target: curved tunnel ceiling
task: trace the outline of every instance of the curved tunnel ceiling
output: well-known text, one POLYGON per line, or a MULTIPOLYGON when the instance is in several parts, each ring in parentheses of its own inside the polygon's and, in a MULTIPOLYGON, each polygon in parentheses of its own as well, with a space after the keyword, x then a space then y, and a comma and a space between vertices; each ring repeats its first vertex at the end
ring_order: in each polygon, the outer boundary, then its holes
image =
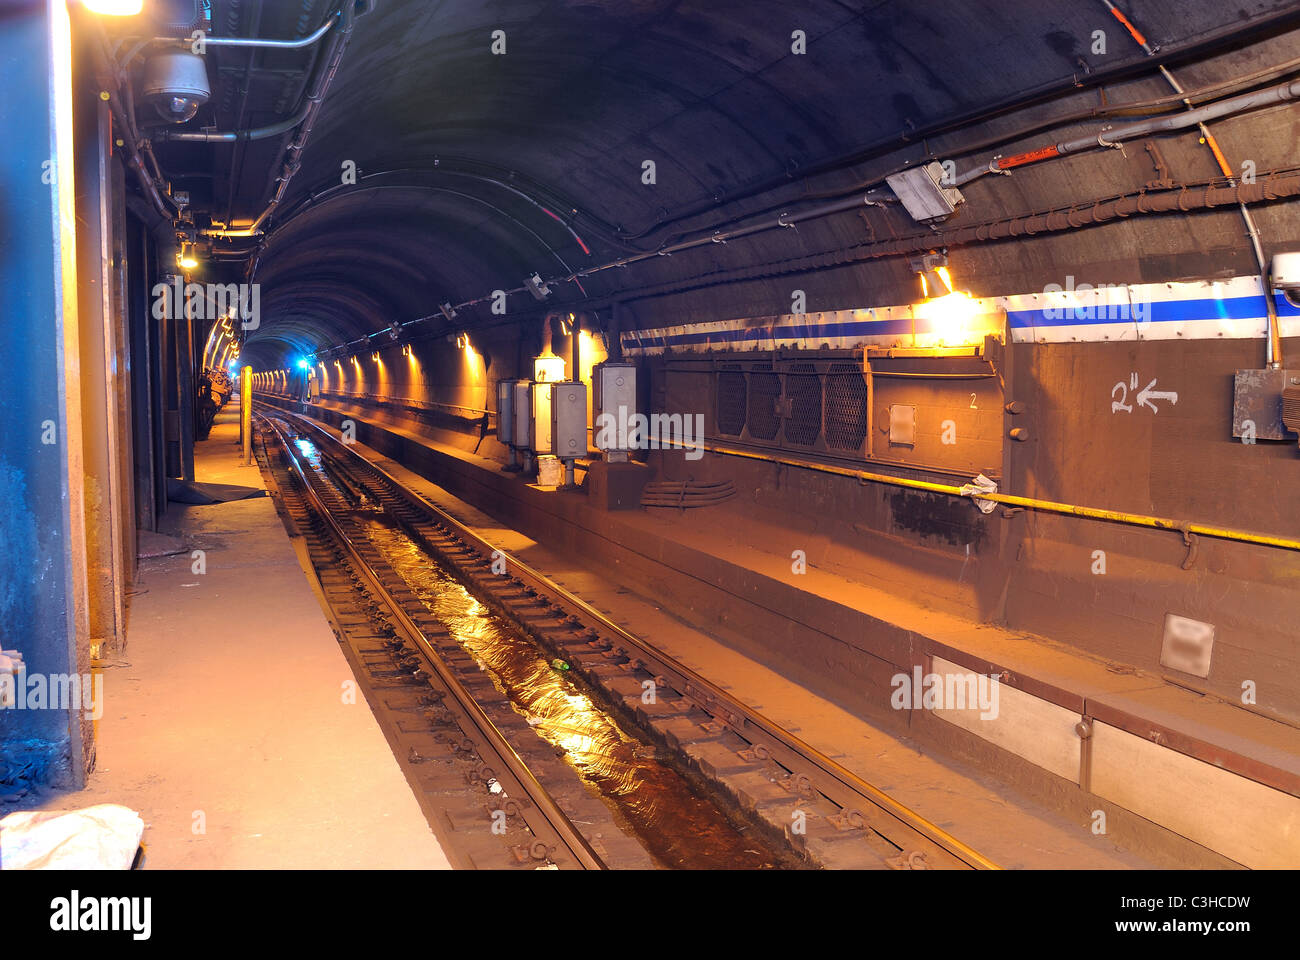
MULTIPOLYGON (((457 302, 518 286, 526 274, 558 275, 657 245, 686 229, 799 200, 807 192, 844 190, 925 156, 936 144, 921 134, 1040 92, 1060 90, 1077 102, 1096 103, 1094 83, 1108 77, 1107 96, 1132 99, 1169 93, 1151 78, 1151 63, 1100 1, 1052 4, 1037 0, 953 0, 913 3, 812 0, 803 3, 658 0, 416 3, 378 0, 373 11, 359 18, 297 172, 256 262, 253 278, 262 285, 262 324, 249 338, 249 356, 268 365, 435 312, 440 301, 457 302), (856 153, 858 162, 803 183, 804 173, 856 153), (349 160, 357 167, 357 185, 341 185, 341 168, 349 160), (777 189, 730 201, 753 184, 777 184, 777 189), (1107 53, 1094 54, 1091 45, 1095 30, 1105 30, 1107 53), (793 32, 805 31, 807 53, 792 53, 793 32), (491 52, 496 30, 504 31, 506 53, 491 52), (655 161, 655 184, 642 182, 646 160, 655 161)), ((862 239, 864 223, 850 214, 689 257, 664 257, 557 288, 560 304, 610 297, 620 290, 708 276, 712 271, 806 255, 862 239)), ((1134 0, 1127 11, 1166 55, 1270 22, 1295 4, 1246 0, 1227 13, 1219 0, 1134 0)), ((238 172, 226 169, 236 219, 254 217, 267 198, 265 166, 257 170, 249 152, 238 172)), ((327 5, 307 2, 311 15, 265 3, 255 32, 268 36, 296 36, 325 18, 327 5)), ((214 0, 213 22, 249 25, 251 5, 234 0, 214 0)), ((1228 52, 1222 64, 1187 66, 1189 82, 1209 81, 1241 69, 1228 52)), ((1047 200, 1020 184, 998 205, 1033 210, 1047 200)), ((865 224, 868 230, 915 230, 905 218, 865 224)), ((721 315, 741 315, 720 296, 707 303, 721 315)))

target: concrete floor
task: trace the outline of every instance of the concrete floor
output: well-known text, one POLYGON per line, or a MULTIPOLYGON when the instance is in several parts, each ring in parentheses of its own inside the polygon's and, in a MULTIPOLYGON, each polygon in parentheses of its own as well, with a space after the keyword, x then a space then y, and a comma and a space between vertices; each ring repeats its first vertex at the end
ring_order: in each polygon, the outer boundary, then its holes
MULTIPOLYGON (((146 823, 144 868, 448 868, 448 862, 366 702, 346 703, 342 691, 353 676, 302 570, 271 499, 265 497, 208 506, 170 505, 163 530, 187 542, 184 554, 141 560, 129 611, 126 650, 109 656, 103 667, 105 710, 97 725, 97 765, 86 790, 43 795, 27 806, 55 811, 116 802, 138 811, 146 823), (205 551, 206 572, 195 573, 194 549, 205 551)), ((196 477, 201 481, 264 487, 259 469, 239 463, 237 405, 232 402, 219 417, 208 440, 195 445, 196 477)))

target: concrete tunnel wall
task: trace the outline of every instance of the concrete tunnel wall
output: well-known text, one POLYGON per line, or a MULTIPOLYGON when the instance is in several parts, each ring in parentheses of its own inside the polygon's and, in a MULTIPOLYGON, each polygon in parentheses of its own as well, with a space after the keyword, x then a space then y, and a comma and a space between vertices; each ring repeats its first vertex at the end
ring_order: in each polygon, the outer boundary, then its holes
MULTIPOLYGON (((1100 225, 1018 233, 997 241, 952 239, 958 229, 1055 209, 1063 221, 1106 200, 1178 187, 1193 202, 1223 173, 1195 130, 1069 156, 964 185, 965 203, 949 223, 922 230, 898 207, 869 207, 588 277, 582 291, 560 284, 547 304, 512 295, 505 319, 475 305, 445 324, 436 305, 511 287, 554 255, 580 266, 625 253, 600 230, 585 231, 590 253, 534 208, 475 185, 470 169, 429 146, 426 118, 395 114, 381 155, 359 84, 346 84, 251 278, 264 284, 264 320, 244 354, 259 370, 291 370, 300 356, 349 344, 338 368, 327 355, 323 398, 467 450, 479 443, 478 424, 437 409, 416 412, 374 397, 490 409, 490 381, 527 373, 547 310, 591 309, 604 327, 616 302, 627 330, 789 314, 797 290, 810 313, 916 302, 921 293, 907 256, 888 253, 899 237, 947 250, 955 285, 977 297, 1025 295, 1073 282, 1097 285, 1204 281, 1260 275, 1237 205, 1125 216, 1100 225), (392 322, 433 317, 409 332, 418 374, 395 346, 380 347, 386 379, 380 382, 363 338, 392 322), (338 158, 354 159, 370 175, 354 190, 337 188, 338 158), (468 330, 482 368, 449 341, 468 330)), ((795 537, 826 537, 825 561, 886 584, 901 596, 1024 630, 1138 668, 1158 671, 1164 616, 1170 613, 1216 625, 1215 655, 1209 678, 1172 678, 1240 704, 1243 681, 1257 684, 1258 710, 1300 717, 1300 673, 1292 631, 1300 559, 1292 552, 1201 537, 1192 564, 1181 535, 1036 512, 982 515, 947 499, 714 456, 690 467, 651 456, 657 470, 732 478, 753 515, 781 523, 795 537), (1106 575, 1091 573, 1097 549, 1106 552, 1106 575)), ((1231 437, 1232 374, 1264 366, 1263 339, 1012 344, 1004 399, 1022 401, 1026 443, 1002 442, 1001 489, 1028 496, 1294 537, 1300 512, 1294 442, 1242 444, 1231 437), (1178 406, 1121 421, 1110 414, 1110 388, 1133 373, 1179 391, 1178 406)), ((777 170, 761 150, 737 151, 736 125, 764 143, 761 129, 801 130, 811 117, 835 119, 793 170, 861 142, 890 142, 822 180, 828 191, 854 189, 928 156, 960 155, 964 165, 1098 132, 1097 119, 1047 127, 970 154, 965 146, 1098 103, 1087 77, 1068 95, 916 140, 883 132, 907 127, 905 102, 882 86, 880 110, 864 110, 861 90, 810 88, 796 58, 765 69, 764 79, 782 93, 774 114, 758 119, 749 107, 720 119, 692 101, 662 128, 631 80, 599 115, 586 116, 576 100, 535 96, 511 105, 534 126, 551 123, 543 143, 515 130, 496 140, 473 90, 457 103, 468 119, 451 137, 467 156, 485 153, 526 173, 518 188, 574 194, 573 207, 590 207, 611 222, 643 224, 777 170), (615 157, 575 155, 575 131, 600 121, 618 134, 615 157), (637 180, 642 156, 661 159, 659 184, 650 189, 637 180)), ((1293 169, 1300 121, 1283 105, 1213 122, 1213 131, 1232 169, 1264 181, 1293 169)), ((1300 36, 1291 30, 1171 67, 1186 88, 1211 84, 1300 56, 1300 36)), ((640 360, 649 409, 715 414, 709 377, 671 357, 640 360)), ((1265 199, 1250 205, 1266 254, 1300 247, 1300 224, 1289 201, 1265 199)), ((953 72, 925 95, 996 82, 984 59, 945 31, 953 72)), ((1169 41, 1211 7, 1152 5, 1142 15, 1169 41)), ((1166 81, 1148 72, 1107 86, 1115 101, 1168 96, 1166 81)), ((681 227, 766 209, 755 200, 721 203, 681 227)), ((761 198, 776 212, 805 203, 792 183, 761 198)), ((1098 69, 1136 52, 1121 33, 1098 69)), ((1039 39, 1025 39, 1022 68, 1033 66, 1039 39)), ((757 55, 735 48, 722 73, 757 55)), ((416 83, 417 76, 394 77, 394 95, 416 83)), ((709 94, 711 106, 734 105, 732 95, 709 94)), ((861 59, 859 46, 847 36, 842 54, 861 59)), ((646 54, 645 71, 671 68, 646 54)), ((479 452, 503 454, 488 436, 479 452)), ((509 68, 528 67, 529 48, 509 68)), ((718 362, 754 359, 715 353, 718 362)))
MULTIPOLYGON (((1292 635, 1300 557, 1289 551, 1198 536, 1192 555, 1180 534, 1035 511, 982 514, 962 500, 723 456, 697 461, 649 453, 657 477, 732 480, 740 493, 733 506, 764 527, 766 549, 781 556, 803 548, 811 564, 877 583, 905 600, 1021 630, 1141 669, 1165 673, 1178 682, 1238 703, 1246 681, 1254 683, 1258 709, 1277 716, 1300 716, 1300 684, 1292 635), (1183 676, 1160 665, 1166 613, 1215 624, 1213 667, 1207 679, 1183 676), (1097 551, 1104 551, 1104 574, 1097 574, 1097 551)), ((1259 339, 1100 343, 1012 344, 1005 398, 1022 402, 1025 413, 995 417, 999 435, 1013 424, 1030 430, 1028 442, 1005 442, 1008 470, 999 489, 1023 496, 1290 536, 1300 534, 1294 478, 1298 452, 1293 442, 1243 444, 1230 436, 1234 371, 1258 364, 1259 339), (1116 417, 1110 409, 1111 386, 1133 369, 1145 370, 1181 392, 1179 403, 1149 417, 1116 417), (1242 491, 1225 501, 1221 490, 1242 491)), ((381 350, 381 365, 367 355, 327 366, 321 404, 500 459, 506 451, 490 436, 479 445, 479 424, 441 412, 376 401, 380 397, 493 409, 490 381, 526 371, 517 349, 531 338, 477 338, 483 352, 472 354, 442 340, 413 344, 408 358, 397 344, 381 350)), ((711 376, 682 355, 640 361, 652 410, 705 414, 707 433, 715 437, 717 403, 711 376)), ((715 361, 753 359, 743 354, 718 354, 715 361)), ((1283 343, 1288 351, 1300 349, 1300 339, 1283 343)))

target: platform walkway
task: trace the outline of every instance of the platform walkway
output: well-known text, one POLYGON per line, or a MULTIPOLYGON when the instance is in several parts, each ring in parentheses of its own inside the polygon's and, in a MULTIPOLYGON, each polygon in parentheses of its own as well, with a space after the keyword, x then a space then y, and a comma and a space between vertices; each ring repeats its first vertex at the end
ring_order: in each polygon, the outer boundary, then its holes
MULTIPOLYGON (((104 661, 104 711, 97 725, 97 764, 85 791, 39 795, 32 807, 56 811, 114 802, 137 810, 146 823, 144 868, 446 868, 449 864, 364 698, 347 704, 342 691, 353 675, 316 599, 270 497, 201 506, 170 504, 161 531, 185 541, 184 553, 141 560, 129 611, 126 649, 104 661), (194 550, 203 550, 201 573, 194 550)), ((232 402, 219 416, 209 438, 195 447, 196 480, 265 488, 258 467, 241 465, 236 404, 232 402)))

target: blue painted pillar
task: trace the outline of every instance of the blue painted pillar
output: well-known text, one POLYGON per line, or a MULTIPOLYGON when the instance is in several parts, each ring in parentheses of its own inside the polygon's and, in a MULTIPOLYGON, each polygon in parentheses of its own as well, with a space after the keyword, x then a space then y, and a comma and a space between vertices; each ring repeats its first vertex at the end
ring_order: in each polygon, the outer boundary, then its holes
POLYGON ((89 674, 86 562, 72 145, 72 89, 67 8, 60 0, 5 10, 0 28, 0 72, 5 78, 5 96, 0 97, 0 127, 6 134, 0 153, 0 289, 3 293, 5 365, 0 377, 0 648, 20 650, 27 668, 28 690, 33 676, 45 679, 43 704, 0 710, 0 794, 29 782, 82 787, 92 742, 90 714, 68 698, 49 698, 49 681, 65 682, 89 674))

